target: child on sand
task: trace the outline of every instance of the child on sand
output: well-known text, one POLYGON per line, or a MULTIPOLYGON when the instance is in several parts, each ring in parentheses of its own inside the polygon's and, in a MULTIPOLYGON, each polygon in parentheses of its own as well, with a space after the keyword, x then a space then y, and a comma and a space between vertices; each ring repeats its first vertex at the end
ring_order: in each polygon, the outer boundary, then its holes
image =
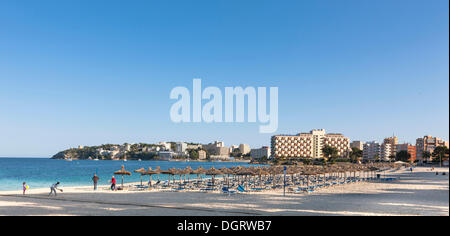
POLYGON ((28 191, 29 187, 27 184, 26 186, 26 182, 23 182, 23 195, 25 195, 27 189, 28 191))

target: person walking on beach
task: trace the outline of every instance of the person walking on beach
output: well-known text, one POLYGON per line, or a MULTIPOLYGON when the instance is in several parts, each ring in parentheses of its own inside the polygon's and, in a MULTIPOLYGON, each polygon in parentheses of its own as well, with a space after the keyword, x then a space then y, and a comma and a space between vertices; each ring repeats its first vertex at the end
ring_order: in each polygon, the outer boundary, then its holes
POLYGON ((58 188, 60 183, 61 182, 58 182, 54 184, 50 187, 51 191, 48 196, 52 196, 51 195, 53 192, 56 197, 57 195, 56 190, 61 190, 59 191, 63 192, 63 190, 58 188))
POLYGON ((92 178, 94 186, 94 190, 97 190, 97 185, 99 178, 95 173, 93 177, 94 178, 92 178))
POLYGON ((112 176, 112 178, 110 182, 111 184, 111 190, 115 191, 113 190, 115 190, 116 181, 114 176, 112 176))

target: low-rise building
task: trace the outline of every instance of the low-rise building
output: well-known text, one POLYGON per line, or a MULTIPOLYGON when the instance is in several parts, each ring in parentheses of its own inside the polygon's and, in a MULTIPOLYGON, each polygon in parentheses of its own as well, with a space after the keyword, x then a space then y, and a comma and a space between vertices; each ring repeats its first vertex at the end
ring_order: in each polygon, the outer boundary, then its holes
POLYGON ((216 141, 216 142, 208 144, 203 146, 206 151, 212 156, 212 155, 219 156, 228 156, 229 158, 230 150, 228 147, 225 147, 223 142, 220 142, 216 141))
POLYGON ((158 155, 159 159, 164 160, 168 160, 172 159, 175 155, 175 153, 171 151, 162 151, 158 152, 158 155))
POLYGON ((159 142, 159 143, 158 145, 163 149, 161 150, 170 151, 171 149, 171 144, 167 142, 159 142))
POLYGON ((206 151, 202 150, 199 150, 198 152, 198 156, 199 160, 205 160, 207 158, 206 151))

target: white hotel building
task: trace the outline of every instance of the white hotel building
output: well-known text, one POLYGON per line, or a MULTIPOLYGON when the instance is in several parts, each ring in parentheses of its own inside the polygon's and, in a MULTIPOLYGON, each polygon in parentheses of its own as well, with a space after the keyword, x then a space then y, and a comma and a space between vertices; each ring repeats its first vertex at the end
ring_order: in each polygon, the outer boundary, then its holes
POLYGON ((389 143, 383 143, 381 144, 374 141, 370 142, 368 142, 363 145, 363 160, 368 160, 373 161, 377 160, 377 158, 380 160, 388 161, 389 160, 389 156, 392 155, 392 145, 389 143))
POLYGON ((271 144, 272 154, 273 158, 289 158, 293 157, 318 158, 323 158, 322 149, 327 145, 336 148, 340 157, 344 157, 348 155, 350 142, 349 138, 345 137, 341 134, 332 134, 334 133, 326 134, 325 129, 320 129, 316 130, 313 130, 308 133, 300 133, 296 135, 278 135, 272 136, 271 144))

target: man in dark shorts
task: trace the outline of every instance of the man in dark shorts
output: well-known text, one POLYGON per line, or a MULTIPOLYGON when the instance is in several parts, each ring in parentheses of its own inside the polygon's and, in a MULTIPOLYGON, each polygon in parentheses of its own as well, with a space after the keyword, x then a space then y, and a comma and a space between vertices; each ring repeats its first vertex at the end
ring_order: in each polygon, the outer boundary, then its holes
POLYGON ((115 190, 116 181, 114 176, 112 176, 112 178, 110 182, 111 182, 111 190, 115 190))

